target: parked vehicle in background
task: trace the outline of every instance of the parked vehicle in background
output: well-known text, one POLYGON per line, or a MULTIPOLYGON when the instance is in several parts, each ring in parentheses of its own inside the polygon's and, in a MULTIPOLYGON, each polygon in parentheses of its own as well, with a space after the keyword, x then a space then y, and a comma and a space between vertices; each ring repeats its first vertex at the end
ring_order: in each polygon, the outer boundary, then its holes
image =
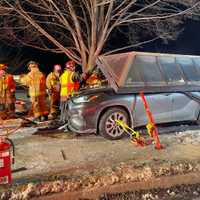
POLYGON ((143 103, 139 95, 139 91, 144 91, 147 100, 153 115, 157 124, 172 122, 189 121, 200 121, 199 115, 200 113, 200 56, 194 56, 167 54, 148 53, 136 52, 131 52, 127 53, 107 56, 99 56, 97 64, 110 84, 106 86, 83 90, 69 101, 69 109, 70 123, 69 128, 73 131, 80 133, 97 133, 109 139, 120 139, 125 135, 124 130, 117 124, 115 120, 122 120, 132 127, 137 127, 147 125, 147 118, 143 103))

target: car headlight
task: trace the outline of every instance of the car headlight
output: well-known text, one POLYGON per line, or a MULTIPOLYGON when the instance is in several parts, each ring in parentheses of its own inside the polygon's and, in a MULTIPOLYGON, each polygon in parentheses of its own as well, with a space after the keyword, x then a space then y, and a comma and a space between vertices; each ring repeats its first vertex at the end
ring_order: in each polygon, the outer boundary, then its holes
POLYGON ((94 95, 96 96, 92 95, 94 96, 84 96, 73 98, 72 99, 73 103, 79 104, 80 103, 85 103, 90 102, 96 100, 98 96, 94 95))

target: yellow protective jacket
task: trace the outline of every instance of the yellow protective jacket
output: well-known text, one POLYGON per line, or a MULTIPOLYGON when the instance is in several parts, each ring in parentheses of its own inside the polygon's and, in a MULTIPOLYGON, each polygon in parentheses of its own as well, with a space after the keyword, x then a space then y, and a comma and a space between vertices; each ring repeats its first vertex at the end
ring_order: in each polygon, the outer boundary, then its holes
POLYGON ((75 72, 69 70, 65 70, 65 72, 61 75, 60 79, 61 91, 60 90, 61 101, 66 101, 69 97, 74 95, 74 93, 79 87, 79 83, 73 81, 73 77, 75 76, 75 72))
POLYGON ((46 83, 44 74, 41 72, 40 72, 38 68, 33 68, 28 74, 21 77, 20 80, 21 84, 25 85, 25 86, 29 87, 29 93, 30 97, 36 97, 47 94, 46 93, 46 83))
POLYGON ((5 73, 5 75, 1 76, 0 79, 0 103, 3 104, 10 104, 16 101, 15 100, 14 94, 16 89, 16 85, 12 75, 10 74, 5 73))
POLYGON ((54 72, 51 72, 47 77, 46 81, 46 85, 48 89, 52 92, 56 92, 56 93, 60 91, 60 82, 59 75, 54 72))

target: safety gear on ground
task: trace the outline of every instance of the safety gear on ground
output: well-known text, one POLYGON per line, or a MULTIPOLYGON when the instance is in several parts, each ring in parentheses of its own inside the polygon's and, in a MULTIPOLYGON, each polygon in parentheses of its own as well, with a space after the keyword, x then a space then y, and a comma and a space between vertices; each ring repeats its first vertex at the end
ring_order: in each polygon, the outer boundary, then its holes
POLYGON ((21 77, 20 80, 21 84, 25 85, 25 86, 29 87, 29 94, 32 104, 32 109, 34 117, 38 117, 43 116, 48 114, 48 110, 46 105, 46 82, 45 77, 42 72, 40 72, 38 68, 31 68, 31 70, 28 74, 21 77))
POLYGON ((75 67, 75 62, 73 61, 68 61, 65 65, 65 69, 73 71, 75 67))
POLYGON ((13 114, 15 111, 15 93, 16 87, 15 82, 12 75, 8 74, 4 71, 4 72, 0 77, 0 111, 3 115, 3 112, 8 114, 9 115, 13 114))
POLYGON ((33 123, 34 121, 37 125, 37 122, 43 122, 48 120, 49 119, 45 116, 39 116, 41 117, 36 117, 33 119, 33 123))
POLYGON ((55 116, 59 114, 60 95, 60 74, 55 72, 51 72, 47 77, 46 81, 46 85, 49 92, 50 104, 50 112, 49 119, 53 119, 52 118, 51 116, 55 116))

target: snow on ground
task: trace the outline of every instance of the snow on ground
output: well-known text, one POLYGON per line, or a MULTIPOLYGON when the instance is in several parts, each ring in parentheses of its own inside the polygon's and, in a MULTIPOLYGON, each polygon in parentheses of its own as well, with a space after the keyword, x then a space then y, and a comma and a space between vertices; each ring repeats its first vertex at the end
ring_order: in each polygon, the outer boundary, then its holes
POLYGON ((24 167, 28 169, 14 174, 14 177, 18 179, 34 175, 49 173, 57 173, 72 168, 87 165, 91 165, 94 167, 112 165, 123 162, 133 160, 137 163, 149 163, 154 160, 166 161, 187 160, 200 160, 200 153, 199 155, 200 147, 200 130, 189 130, 175 133, 161 134, 160 138, 163 145, 164 149, 160 151, 155 150, 153 145, 142 148, 143 147, 137 147, 132 144, 128 138, 117 141, 110 141, 98 136, 93 135, 77 137, 68 137, 71 133, 64 133, 45 135, 37 135, 33 134, 38 130, 35 128, 22 128, 13 135, 9 137, 13 139, 16 146, 16 164, 14 165, 14 169, 24 167), (63 153, 66 158, 63 157, 63 153))
MULTIPOLYGON (((16 170, 22 168, 27 169, 13 174, 15 180, 25 179, 30 176, 43 175, 50 173, 54 174, 73 168, 82 167, 90 165, 93 168, 114 165, 121 163, 125 163, 131 160, 138 164, 139 163, 150 163, 156 160, 164 162, 185 160, 186 161, 196 161, 200 160, 200 128, 197 126, 181 126, 177 128, 172 127, 161 129, 160 140, 164 147, 164 149, 160 151, 155 150, 153 145, 145 147, 144 148, 133 145, 128 138, 116 141, 110 141, 99 136, 92 135, 76 137, 70 133, 54 133, 46 135, 36 135, 37 129, 33 127, 25 128, 21 128, 13 134, 9 136, 14 142, 16 149, 16 162, 12 169, 16 170), (175 133, 174 130, 178 130, 175 133)), ((15 124, 11 121, 9 121, 4 125, 9 126, 15 124)))
MULTIPOLYGON (((77 137, 70 133, 54 133, 42 135, 36 135, 37 128, 21 128, 9 137, 14 141, 16 149, 16 162, 13 167, 13 170, 24 169, 24 170, 13 173, 14 183, 22 183, 31 180, 45 179, 49 177, 58 177, 63 174, 68 177, 77 177, 82 178, 82 174, 86 175, 85 180, 80 180, 84 187, 89 187, 89 182, 91 182, 91 188, 94 184, 101 187, 101 184, 113 184, 120 181, 129 181, 150 179, 157 176, 168 175, 180 172, 181 173, 198 169, 200 170, 200 147, 200 128, 197 126, 181 126, 177 128, 171 127, 161 129, 160 139, 164 149, 159 151, 154 149, 154 145, 143 147, 137 147, 130 142, 129 138, 125 138, 117 141, 110 141, 99 136, 93 135, 77 137), (90 177, 88 182, 88 175, 92 173, 97 175, 98 182, 94 182, 94 177, 90 177), (194 165, 191 163, 197 163, 194 165)), ((44 191, 49 192, 54 190, 52 184, 57 184, 57 182, 50 183, 51 187, 44 185, 44 191)), ((66 184, 66 191, 68 191, 69 183, 67 179, 66 184)), ((79 183, 75 182, 70 187, 75 187, 79 183)))
POLYGON ((16 134, 12 134, 12 135, 8 137, 13 140, 19 139, 26 138, 33 136, 33 134, 37 132, 38 128, 22 128, 18 130, 14 133, 16 134))

